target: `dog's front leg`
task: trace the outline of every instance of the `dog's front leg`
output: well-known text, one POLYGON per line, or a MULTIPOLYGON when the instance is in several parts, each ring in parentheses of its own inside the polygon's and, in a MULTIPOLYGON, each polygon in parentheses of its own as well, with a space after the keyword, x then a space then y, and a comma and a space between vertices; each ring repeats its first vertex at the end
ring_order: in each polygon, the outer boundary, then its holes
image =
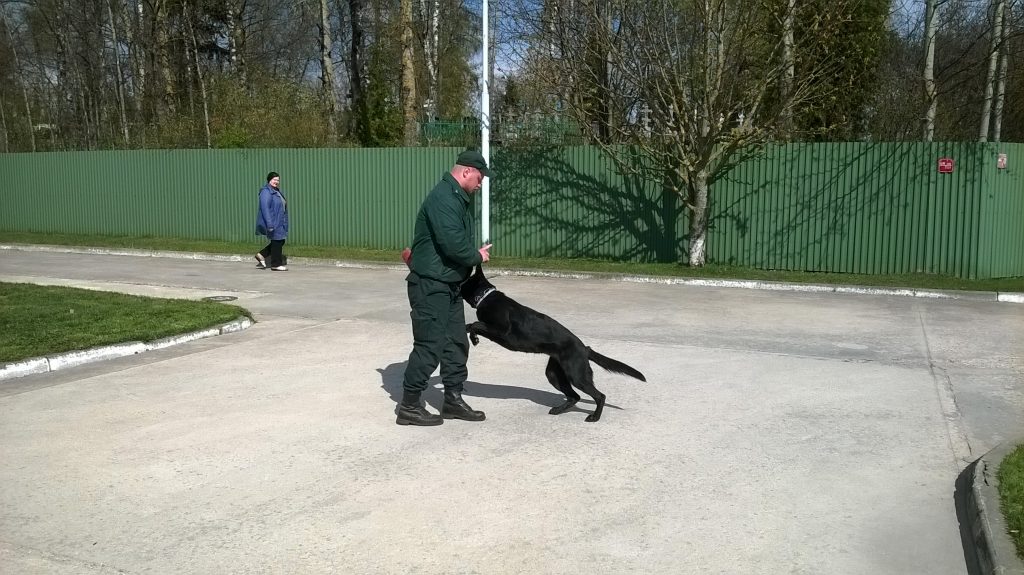
POLYGON ((475 346, 478 342, 478 336, 482 336, 509 349, 516 350, 513 348, 509 347, 502 336, 496 332, 487 324, 478 321, 467 325, 467 331, 470 335, 470 338, 475 346))
POLYGON ((473 346, 478 345, 479 341, 479 336, 483 336, 496 342, 495 335, 485 323, 478 321, 466 325, 466 329, 473 346))

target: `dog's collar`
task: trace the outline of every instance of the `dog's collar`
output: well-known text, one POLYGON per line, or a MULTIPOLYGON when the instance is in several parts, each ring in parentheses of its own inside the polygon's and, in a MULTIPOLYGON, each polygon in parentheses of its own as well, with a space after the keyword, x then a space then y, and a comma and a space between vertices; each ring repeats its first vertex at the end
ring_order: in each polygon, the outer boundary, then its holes
POLYGON ((474 307, 479 306, 485 298, 497 290, 493 286, 483 293, 480 297, 476 299, 474 303, 474 307))

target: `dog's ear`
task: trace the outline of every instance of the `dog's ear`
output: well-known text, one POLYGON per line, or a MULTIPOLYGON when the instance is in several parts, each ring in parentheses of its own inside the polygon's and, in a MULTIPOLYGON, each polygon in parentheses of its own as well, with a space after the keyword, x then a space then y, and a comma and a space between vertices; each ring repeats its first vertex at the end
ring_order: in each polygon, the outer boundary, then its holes
POLYGON ((480 277, 484 277, 484 275, 482 269, 482 263, 476 265, 475 274, 473 274, 480 277))

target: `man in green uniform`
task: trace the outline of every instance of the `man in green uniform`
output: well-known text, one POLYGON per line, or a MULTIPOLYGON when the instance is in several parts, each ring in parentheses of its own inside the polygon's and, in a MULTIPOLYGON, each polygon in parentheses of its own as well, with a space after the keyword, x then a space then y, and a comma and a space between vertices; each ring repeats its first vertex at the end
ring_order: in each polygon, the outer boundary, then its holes
POLYGON ((473 246, 471 195, 479 190, 484 177, 488 176, 487 162, 478 151, 468 150, 459 155, 453 168, 445 174, 423 202, 416 218, 407 283, 414 341, 404 376, 402 401, 398 408, 396 422, 400 425, 441 425, 444 419, 485 420, 485 413, 472 409, 462 398, 463 385, 468 375, 466 364, 469 350, 460 286, 477 264, 488 261, 490 243, 476 250, 473 246), (429 378, 440 362, 444 394, 444 401, 440 416, 429 413, 422 404, 420 396, 427 386, 429 378))

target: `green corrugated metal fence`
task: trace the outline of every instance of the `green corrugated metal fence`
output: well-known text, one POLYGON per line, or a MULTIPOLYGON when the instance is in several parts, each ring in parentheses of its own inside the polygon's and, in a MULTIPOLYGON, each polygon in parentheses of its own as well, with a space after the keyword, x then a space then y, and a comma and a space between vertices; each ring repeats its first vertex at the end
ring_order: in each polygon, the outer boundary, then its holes
MULTIPOLYGON (((827 144, 798 144, 768 148, 765 157, 741 164, 715 186, 713 232, 710 253, 713 260, 764 268, 883 274, 918 272, 939 273, 964 277, 978 277, 983 259, 978 255, 985 237, 1004 231, 982 226, 982 215, 993 200, 984 179, 996 172, 995 157, 986 146, 967 143, 835 143, 827 144), (954 159, 954 173, 938 174, 938 158, 954 159)), ((1002 195, 1012 193, 1008 185, 1002 195)))
MULTIPOLYGON (((884 274, 921 271, 968 277, 1024 276, 1024 178, 1024 144, 926 143, 830 143, 775 146, 742 163, 712 185, 708 261, 763 268, 884 274), (953 174, 937 173, 938 158, 953 158, 953 174), (1007 153, 1007 169, 996 168, 997 154, 1007 153)), ((0 154, 0 230, 160 236, 259 242, 253 235, 257 193, 269 170, 280 172, 292 219, 291 243, 395 249, 407 245, 418 204, 456 157, 459 148, 399 148, 389 149, 179 150, 0 154)), ((620 173, 599 150, 587 146, 528 150, 498 148, 492 152, 491 235, 497 255, 516 256, 602 257, 634 261, 674 261, 686 250, 688 226, 678 197, 664 194, 658 184, 620 173)))
POLYGON ((288 198, 293 242, 309 244, 375 247, 397 247, 408 240, 410 226, 422 195, 434 184, 454 156, 451 149, 392 149, 165 150, 20 154, 0 155, 0 170, 6 182, 0 194, 4 207, 0 212, 0 230, 161 236, 231 240, 253 240, 258 192, 270 170, 282 174, 282 188, 288 198))
POLYGON ((982 210, 978 215, 981 240, 979 246, 978 259, 979 263, 978 277, 1016 277, 1024 275, 1024 178, 1021 174, 1024 167, 1024 144, 996 145, 984 145, 983 169, 982 173, 983 183, 982 210), (991 169, 997 163, 999 154, 1006 154, 1006 169, 991 169))

